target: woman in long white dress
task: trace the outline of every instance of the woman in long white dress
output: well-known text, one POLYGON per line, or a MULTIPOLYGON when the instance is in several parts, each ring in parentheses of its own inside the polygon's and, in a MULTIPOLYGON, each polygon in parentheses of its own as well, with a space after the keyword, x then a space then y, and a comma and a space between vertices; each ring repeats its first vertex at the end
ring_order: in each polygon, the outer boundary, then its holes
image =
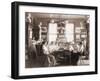
POLYGON ((49 48, 47 42, 43 45, 43 51, 46 56, 47 54, 47 59, 49 64, 47 65, 50 66, 54 66, 56 63, 55 57, 52 55, 51 54, 49 50, 49 48))

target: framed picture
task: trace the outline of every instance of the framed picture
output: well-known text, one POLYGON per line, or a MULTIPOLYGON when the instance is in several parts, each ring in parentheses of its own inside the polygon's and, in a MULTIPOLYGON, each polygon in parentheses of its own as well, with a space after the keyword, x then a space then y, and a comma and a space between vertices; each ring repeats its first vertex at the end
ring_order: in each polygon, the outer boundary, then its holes
POLYGON ((76 34, 76 39, 79 39, 80 41, 80 34, 76 34))
POLYGON ((75 30, 76 33, 80 33, 81 31, 81 27, 76 27, 75 30))
POLYGON ((71 5, 42 3, 21 2, 12 2, 12 37, 11 41, 12 45, 11 64, 12 65, 11 72, 11 77, 15 79, 35 78, 46 77, 65 76, 80 75, 93 74, 97 74, 97 7, 95 6, 89 6, 71 5), (78 33, 80 35, 82 34, 81 30, 82 30, 84 29, 86 35, 85 39, 84 37, 77 41, 77 38, 79 38, 79 36, 74 36, 78 33))

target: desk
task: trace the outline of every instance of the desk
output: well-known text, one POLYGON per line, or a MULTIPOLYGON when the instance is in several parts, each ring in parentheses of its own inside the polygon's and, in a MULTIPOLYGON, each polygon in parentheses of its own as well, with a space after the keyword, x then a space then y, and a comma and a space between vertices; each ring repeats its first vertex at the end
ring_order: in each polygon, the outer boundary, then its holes
POLYGON ((71 52, 68 50, 61 50, 53 52, 54 57, 55 55, 56 60, 59 65, 77 65, 77 63, 79 59, 79 55, 80 54, 71 52))

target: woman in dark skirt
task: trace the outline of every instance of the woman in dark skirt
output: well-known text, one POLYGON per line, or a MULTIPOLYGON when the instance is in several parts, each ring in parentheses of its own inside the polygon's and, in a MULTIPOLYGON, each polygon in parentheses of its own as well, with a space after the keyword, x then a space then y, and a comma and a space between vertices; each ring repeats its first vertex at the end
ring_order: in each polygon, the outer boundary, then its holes
POLYGON ((78 49, 76 44, 73 45, 73 50, 71 50, 71 65, 77 65, 79 58, 79 54, 78 49))

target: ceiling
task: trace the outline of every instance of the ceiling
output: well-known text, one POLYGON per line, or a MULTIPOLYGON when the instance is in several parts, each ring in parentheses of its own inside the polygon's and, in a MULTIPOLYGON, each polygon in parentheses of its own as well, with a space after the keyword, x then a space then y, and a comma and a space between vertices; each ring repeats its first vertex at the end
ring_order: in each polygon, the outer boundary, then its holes
POLYGON ((84 19, 86 20, 90 17, 88 15, 84 15, 76 14, 62 14, 50 13, 36 13, 30 12, 30 13, 34 19, 34 17, 41 18, 53 18, 66 19, 84 19))

